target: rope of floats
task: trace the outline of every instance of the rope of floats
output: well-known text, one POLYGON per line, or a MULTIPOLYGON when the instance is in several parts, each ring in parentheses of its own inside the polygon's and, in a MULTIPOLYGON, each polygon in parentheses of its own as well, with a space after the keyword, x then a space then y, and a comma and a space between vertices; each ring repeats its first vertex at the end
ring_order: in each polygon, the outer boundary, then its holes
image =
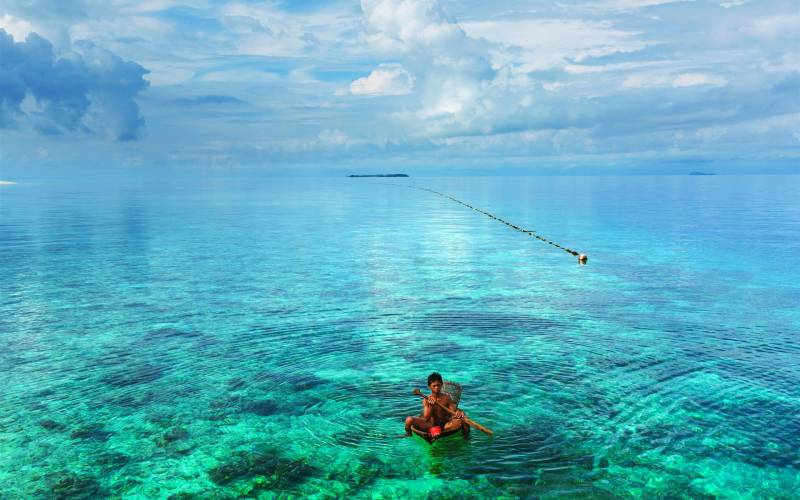
POLYGON ((566 252, 578 258, 579 264, 586 264, 588 260, 587 256, 572 249, 561 245, 540 235, 535 231, 522 228, 491 213, 471 205, 445 193, 422 187, 412 186, 407 187, 424 191, 430 192, 449 199, 477 212, 484 214, 490 218, 502 223, 513 229, 528 235, 566 252))

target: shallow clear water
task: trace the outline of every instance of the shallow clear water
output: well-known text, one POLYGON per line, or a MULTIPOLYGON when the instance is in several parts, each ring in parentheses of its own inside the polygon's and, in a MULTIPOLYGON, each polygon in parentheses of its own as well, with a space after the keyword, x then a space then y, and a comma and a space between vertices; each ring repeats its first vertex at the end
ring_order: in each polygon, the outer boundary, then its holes
POLYGON ((800 249, 800 177, 688 177, 325 179, 184 178, 96 182, 38 181, 0 188, 0 488, 7 496, 94 497, 105 495, 163 498, 289 495, 453 497, 794 497, 800 488, 800 272, 793 264, 800 249), (404 416, 419 412, 420 403, 411 393, 433 369, 465 385, 461 405, 472 418, 496 431, 492 439, 474 430, 468 441, 452 437, 430 446, 418 439, 397 439, 404 416), (572 256, 435 194, 403 187, 412 183, 442 191, 590 256, 588 266, 579 266, 572 256))

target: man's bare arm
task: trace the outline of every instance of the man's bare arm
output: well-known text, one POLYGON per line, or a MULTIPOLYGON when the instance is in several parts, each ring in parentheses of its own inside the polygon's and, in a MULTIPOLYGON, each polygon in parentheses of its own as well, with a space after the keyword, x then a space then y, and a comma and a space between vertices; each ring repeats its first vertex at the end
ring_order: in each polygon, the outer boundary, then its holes
POLYGON ((454 418, 461 418, 463 415, 463 411, 459 410, 457 405, 453 400, 453 399, 448 396, 448 408, 454 412, 454 418))
POLYGON ((422 402, 424 410, 423 412, 423 416, 422 418, 426 420, 430 420, 432 411, 432 405, 428 404, 427 400, 423 398, 422 402))

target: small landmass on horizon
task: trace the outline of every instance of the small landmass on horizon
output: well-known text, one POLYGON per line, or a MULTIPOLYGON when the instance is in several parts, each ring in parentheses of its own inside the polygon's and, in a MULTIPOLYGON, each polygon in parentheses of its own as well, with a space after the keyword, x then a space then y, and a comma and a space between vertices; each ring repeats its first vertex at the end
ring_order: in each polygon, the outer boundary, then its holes
POLYGON ((692 171, 694 172, 690 172, 689 175, 696 176, 700 176, 717 175, 714 173, 702 172, 696 171, 692 171))
POLYGON ((366 177, 409 177, 409 175, 405 174, 352 174, 347 177, 355 178, 366 177))

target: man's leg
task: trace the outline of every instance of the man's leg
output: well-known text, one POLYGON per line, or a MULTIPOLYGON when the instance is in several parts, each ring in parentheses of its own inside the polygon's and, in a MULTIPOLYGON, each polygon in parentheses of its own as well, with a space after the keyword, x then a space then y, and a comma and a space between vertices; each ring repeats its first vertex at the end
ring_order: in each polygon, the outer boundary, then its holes
POLYGON ((462 436, 465 438, 469 435, 471 427, 462 419, 453 419, 448 421, 444 429, 445 432, 448 432, 456 430, 460 428, 462 432, 462 436))
POLYGON ((443 431, 446 432, 454 431, 459 429, 460 428, 464 428, 461 426, 465 425, 462 419, 456 419, 454 418, 447 422, 444 427, 443 431))
POLYGON ((420 417, 416 417, 410 416, 405 419, 405 430, 407 435, 411 436, 411 428, 412 426, 422 431, 428 431, 432 427, 431 423, 420 417))

